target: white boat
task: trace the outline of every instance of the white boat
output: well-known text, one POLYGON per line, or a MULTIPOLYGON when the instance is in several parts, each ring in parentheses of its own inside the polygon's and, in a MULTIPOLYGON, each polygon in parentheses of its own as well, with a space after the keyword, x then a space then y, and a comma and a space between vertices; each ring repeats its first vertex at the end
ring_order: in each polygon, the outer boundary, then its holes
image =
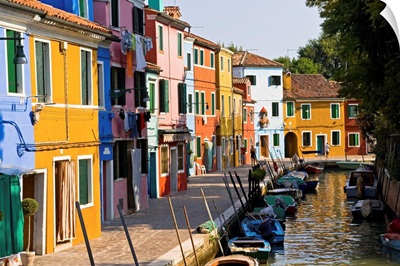
POLYGON ((351 209, 353 217, 356 218, 375 219, 384 218, 384 205, 382 201, 375 199, 367 199, 365 200, 359 200, 353 204, 351 209))
POLYGON ((364 167, 362 167, 351 172, 346 182, 346 186, 344 187, 344 191, 348 198, 356 198, 360 199, 371 198, 376 198, 376 193, 378 180, 376 179, 373 171, 368 169, 364 167))

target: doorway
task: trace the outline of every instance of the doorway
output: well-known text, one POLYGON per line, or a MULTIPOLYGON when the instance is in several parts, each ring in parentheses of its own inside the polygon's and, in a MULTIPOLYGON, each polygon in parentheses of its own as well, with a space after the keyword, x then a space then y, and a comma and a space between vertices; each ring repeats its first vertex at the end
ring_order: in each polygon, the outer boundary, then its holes
POLYGON ((326 135, 317 135, 317 147, 316 147, 318 151, 318 152, 320 155, 324 155, 325 153, 325 143, 327 142, 326 139, 326 135))
POLYGON ((269 150, 268 146, 269 142, 269 136, 267 135, 260 135, 260 160, 263 156, 265 158, 269 157, 269 150))

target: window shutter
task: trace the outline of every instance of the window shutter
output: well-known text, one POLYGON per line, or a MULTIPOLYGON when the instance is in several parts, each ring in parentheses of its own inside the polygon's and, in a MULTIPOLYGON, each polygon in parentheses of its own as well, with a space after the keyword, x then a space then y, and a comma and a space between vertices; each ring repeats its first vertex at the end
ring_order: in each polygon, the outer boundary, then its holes
POLYGON ((165 112, 168 113, 169 111, 169 82, 166 80, 164 83, 164 98, 165 112))
POLYGON ((165 85, 165 81, 164 79, 160 79, 159 82, 159 112, 165 112, 165 99, 164 101, 165 95, 164 97, 165 91, 164 87, 165 85))
POLYGON ((188 113, 187 112, 187 107, 186 109, 187 103, 187 87, 186 83, 182 83, 182 105, 183 103, 182 109, 184 114, 188 113))

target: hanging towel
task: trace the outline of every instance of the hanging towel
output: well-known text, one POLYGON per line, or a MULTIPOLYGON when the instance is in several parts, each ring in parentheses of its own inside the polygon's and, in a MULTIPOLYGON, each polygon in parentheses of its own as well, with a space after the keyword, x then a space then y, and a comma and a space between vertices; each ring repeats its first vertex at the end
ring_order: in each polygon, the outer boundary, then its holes
POLYGON ((124 109, 124 118, 125 116, 124 122, 124 126, 125 132, 128 132, 130 129, 129 121, 128 116, 128 111, 127 113, 124 109))
POLYGON ((136 123, 139 136, 140 139, 142 137, 141 126, 140 118, 140 114, 136 114, 136 123))
POLYGON ((152 39, 150 38, 144 38, 144 40, 146 48, 146 53, 152 49, 153 48, 152 39))
POLYGON ((127 76, 129 77, 133 77, 133 54, 132 50, 128 50, 126 56, 127 72, 127 76))
POLYGON ((137 139, 139 137, 138 126, 137 128, 136 114, 131 112, 129 112, 128 115, 129 118, 126 120, 129 120, 129 125, 131 132, 131 138, 133 139, 137 139))
POLYGON ((147 66, 143 50, 142 39, 143 38, 139 35, 136 35, 136 71, 144 72, 146 66, 147 66))

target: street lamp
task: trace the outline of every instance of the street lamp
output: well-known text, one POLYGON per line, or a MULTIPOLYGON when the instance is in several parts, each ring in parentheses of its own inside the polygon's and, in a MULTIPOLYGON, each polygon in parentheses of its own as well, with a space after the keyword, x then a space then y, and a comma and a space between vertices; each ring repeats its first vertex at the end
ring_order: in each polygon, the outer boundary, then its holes
POLYGON ((25 38, 17 37, 0 37, 0 40, 18 40, 18 44, 16 46, 16 51, 13 62, 15 64, 25 64, 27 63, 27 59, 24 53, 23 49, 23 45, 21 44, 21 40, 25 38))

